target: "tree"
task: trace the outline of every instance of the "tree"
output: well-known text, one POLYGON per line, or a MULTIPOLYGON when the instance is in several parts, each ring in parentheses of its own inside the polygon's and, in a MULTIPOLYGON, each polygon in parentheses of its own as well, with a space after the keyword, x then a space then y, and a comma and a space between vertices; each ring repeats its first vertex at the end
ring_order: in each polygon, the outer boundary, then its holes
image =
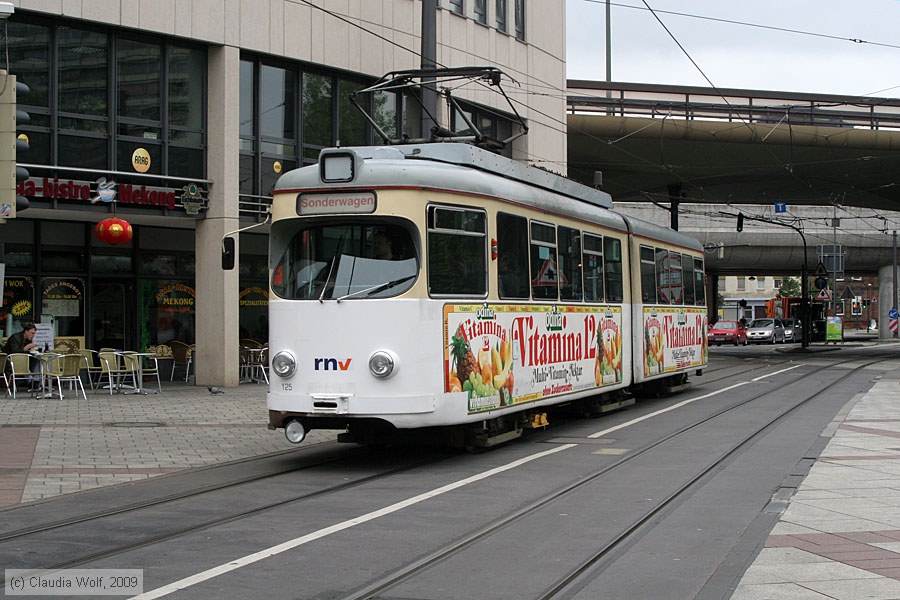
POLYGON ((778 295, 779 298, 792 297, 798 297, 801 293, 801 285, 798 278, 786 277, 782 282, 778 295))

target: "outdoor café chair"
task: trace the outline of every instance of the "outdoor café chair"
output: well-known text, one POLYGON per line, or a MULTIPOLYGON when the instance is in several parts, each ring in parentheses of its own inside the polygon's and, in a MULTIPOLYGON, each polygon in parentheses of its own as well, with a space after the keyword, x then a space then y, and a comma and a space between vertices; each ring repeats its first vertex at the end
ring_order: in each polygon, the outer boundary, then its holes
POLYGON ((140 355, 139 359, 141 362, 141 372, 142 376, 150 376, 156 378, 159 392, 161 393, 161 385, 159 371, 158 356, 155 354, 147 354, 155 351, 148 348, 148 353, 144 353, 140 355))
POLYGON ((6 374, 8 358, 7 360, 7 354, 0 352, 0 376, 2 376, 6 388, 6 392, 8 396, 12 394, 9 380, 6 374))
POLYGON ((172 370, 170 376, 170 381, 174 379, 174 372, 177 365, 185 365, 185 376, 184 381, 188 381, 191 367, 193 350, 191 346, 183 342, 176 340, 169 342, 173 357, 173 361, 172 370))
POLYGON ((106 376, 111 396, 114 388, 117 390, 121 387, 123 378, 131 376, 134 387, 137 388, 136 374, 135 370, 124 365, 120 366, 118 353, 109 351, 102 351, 98 353, 103 375, 101 376, 106 376))
POLYGON ((95 375, 98 383, 102 375, 102 368, 97 358, 97 352, 90 349, 78 349, 77 352, 85 359, 82 365, 82 369, 86 370, 90 386, 93 390, 95 386, 95 375))
POLYGON ((30 371, 31 354, 25 353, 13 353, 8 355, 7 359, 11 368, 12 397, 15 399, 17 395, 17 381, 24 381, 28 384, 26 387, 33 385, 35 376, 40 376, 30 371))
POLYGON ((74 384, 76 391, 80 387, 83 398, 87 399, 83 384, 80 375, 85 358, 80 354, 72 353, 73 354, 56 355, 49 358, 46 373, 49 384, 49 394, 53 396, 53 380, 55 380, 59 389, 59 399, 63 400, 62 383, 65 382, 69 383, 70 389, 74 384))

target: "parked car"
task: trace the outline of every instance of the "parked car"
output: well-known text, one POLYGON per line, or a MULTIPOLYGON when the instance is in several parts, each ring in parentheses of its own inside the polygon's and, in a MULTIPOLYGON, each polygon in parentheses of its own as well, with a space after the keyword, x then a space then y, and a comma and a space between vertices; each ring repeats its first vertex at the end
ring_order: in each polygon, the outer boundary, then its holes
POLYGON ((708 343, 719 346, 726 342, 735 345, 747 345, 748 341, 745 325, 738 321, 731 321, 721 320, 712 325, 708 330, 708 343))
POLYGON ((798 319, 791 318, 783 320, 785 335, 785 342, 800 342, 803 338, 803 333, 801 321, 798 319))
POLYGON ((769 343, 774 344, 780 342, 785 343, 785 332, 783 323, 780 319, 764 318, 762 319, 754 319, 749 325, 747 329, 747 337, 748 341, 756 343, 769 343))

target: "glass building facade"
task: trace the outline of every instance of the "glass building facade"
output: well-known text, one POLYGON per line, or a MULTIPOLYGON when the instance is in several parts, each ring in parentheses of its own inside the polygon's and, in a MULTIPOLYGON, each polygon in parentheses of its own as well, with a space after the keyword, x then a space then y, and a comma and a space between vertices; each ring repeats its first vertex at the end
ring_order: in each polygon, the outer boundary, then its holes
MULTIPOLYGON (((323 147, 382 144, 380 130, 386 138, 422 137, 422 110, 416 98, 399 91, 358 93, 389 71, 414 67, 402 44, 419 44, 411 18, 418 0, 394 0, 393 15, 383 14, 383 26, 412 37, 402 43, 373 38, 347 24, 347 17, 284 2, 284 18, 227 0, 176 2, 173 13, 161 12, 157 3, 47 3, 40 0, 20 0, 6 24, 10 72, 30 89, 17 97, 18 107, 30 114, 30 121, 16 127, 31 146, 15 160, 30 172, 27 180, 18 182, 17 194, 27 197, 31 207, 0 225, 0 261, 6 270, 0 316, 0 338, 5 338, 30 321, 49 324, 56 338, 89 348, 110 347, 137 350, 178 339, 195 345, 198 383, 206 366, 238 361, 230 340, 267 338, 268 271, 265 218, 276 181, 286 171, 315 162, 323 147), (239 236, 240 254, 236 271, 225 274, 218 268, 219 240, 230 231, 256 224, 262 226, 239 236), (113 217, 129 222, 134 236, 114 246, 94 232, 99 222, 113 217), (340 35, 303 36, 298 43, 296 31, 343 29, 340 35), (350 96, 372 117, 375 127, 365 118, 350 96)), ((480 25, 476 34, 506 45, 511 64, 522 62, 529 48, 504 29, 516 23, 514 10, 503 2, 464 2, 462 14, 439 9, 437 17, 458 26, 469 20, 480 25)), ((465 135, 471 123, 488 137, 504 139, 512 130, 513 115, 457 97, 459 110, 441 108, 441 121, 465 135)), ((217 366, 211 384, 228 383, 227 367, 217 366)), ((502 65, 520 81, 528 76, 502 65)))

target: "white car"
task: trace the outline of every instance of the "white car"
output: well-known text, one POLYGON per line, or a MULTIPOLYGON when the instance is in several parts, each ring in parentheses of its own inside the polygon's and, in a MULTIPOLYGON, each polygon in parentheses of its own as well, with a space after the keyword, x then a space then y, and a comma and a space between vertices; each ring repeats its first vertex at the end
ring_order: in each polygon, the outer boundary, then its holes
POLYGON ((785 330, 783 322, 779 319, 765 318, 760 319, 754 319, 749 325, 747 329, 747 338, 750 343, 785 343, 785 330))

